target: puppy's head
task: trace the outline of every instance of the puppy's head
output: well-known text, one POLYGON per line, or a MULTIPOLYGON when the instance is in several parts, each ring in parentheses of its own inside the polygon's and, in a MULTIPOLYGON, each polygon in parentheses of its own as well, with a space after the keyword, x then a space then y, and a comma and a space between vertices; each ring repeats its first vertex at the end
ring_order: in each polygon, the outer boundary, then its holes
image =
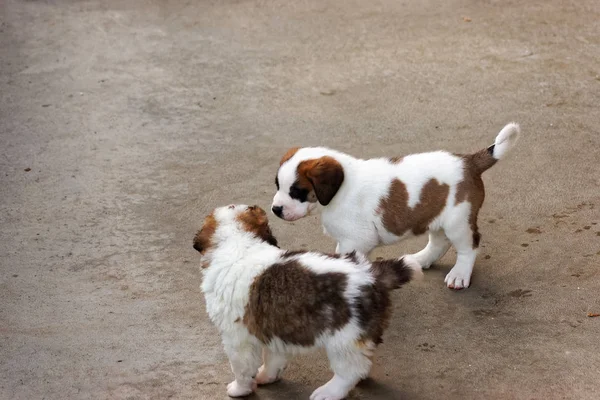
POLYGON ((334 158, 330 156, 323 156, 311 158, 310 151, 299 152, 299 148, 293 148, 288 151, 281 160, 280 165, 275 181, 277 192, 274 197, 272 207, 273 213, 284 220, 291 221, 297 220, 307 215, 316 207, 317 203, 326 206, 331 202, 344 181, 344 170, 340 163, 334 158))
POLYGON ((233 236, 238 235, 244 236, 249 234, 258 239, 266 242, 277 247, 277 240, 272 234, 271 230, 268 224, 268 219, 265 211, 258 206, 236 205, 230 205, 215 209, 212 213, 205 218, 203 226, 197 233, 194 238, 193 247, 203 255, 212 249, 216 247, 223 241, 228 239, 233 236))

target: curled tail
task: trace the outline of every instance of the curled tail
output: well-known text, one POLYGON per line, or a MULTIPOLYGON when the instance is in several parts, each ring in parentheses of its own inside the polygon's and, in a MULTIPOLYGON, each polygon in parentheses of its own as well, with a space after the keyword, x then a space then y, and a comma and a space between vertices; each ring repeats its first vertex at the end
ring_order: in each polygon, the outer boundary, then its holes
POLYGON ((399 259, 395 259, 378 261, 373 261, 371 269, 376 280, 382 283, 387 289, 396 289, 413 279, 420 279, 423 275, 421 265, 417 262, 415 258, 409 255, 406 255, 399 259))
POLYGON ((506 125, 499 133, 496 137, 494 144, 487 148, 466 156, 477 173, 480 174, 487 170, 506 155, 511 148, 515 145, 520 134, 520 126, 516 123, 513 122, 506 125))

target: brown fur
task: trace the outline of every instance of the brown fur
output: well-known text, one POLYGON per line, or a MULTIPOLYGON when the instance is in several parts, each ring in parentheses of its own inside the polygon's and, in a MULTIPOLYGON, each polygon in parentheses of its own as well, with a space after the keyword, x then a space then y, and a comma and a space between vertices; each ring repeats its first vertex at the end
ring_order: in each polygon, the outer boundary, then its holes
POLYGON ((280 166, 287 161, 293 157, 300 148, 301 147, 292 147, 294 148, 290 148, 283 156, 280 161, 280 166))
POLYGON ((493 151, 493 145, 492 147, 481 150, 469 155, 463 155, 462 157, 466 159, 473 172, 478 175, 480 175, 485 171, 495 165, 497 161, 492 155, 493 151))
POLYGON ((245 230, 254 234, 258 237, 272 245, 277 246, 277 240, 273 235, 268 223, 268 219, 265 211, 257 206, 251 206, 245 211, 239 214, 237 218, 242 224, 245 230))
POLYGON ((408 193, 404 184, 399 179, 393 180, 389 190, 388 195, 380 200, 379 210, 382 212, 383 224, 386 229, 399 237, 411 229, 413 234, 418 235, 425 233, 428 229, 428 225, 441 213, 445 206, 449 192, 449 185, 440 183, 434 179, 429 180, 422 188, 419 202, 412 209, 408 207, 408 193))
POLYGON ((317 203, 318 199, 314 190, 313 184, 309 180, 306 176, 307 175, 300 175, 300 173, 298 173, 298 177, 294 183, 293 185, 300 189, 304 189, 308 191, 307 197, 307 201, 308 201, 312 203, 317 203))
POLYGON ((385 330, 388 327, 391 314, 391 304, 389 290, 381 281, 377 281, 372 285, 365 285, 361 287, 360 301, 356 302, 356 308, 359 325, 366 331, 358 341, 367 346, 370 341, 377 345, 383 342, 382 337, 385 330))
POLYGON ((477 221, 478 213, 484 201, 485 195, 484 183, 481 177, 481 173, 494 164, 496 160, 489 154, 487 148, 476 153, 469 155, 458 155, 464 159, 464 178, 457 186, 455 201, 458 204, 467 201, 471 203, 471 208, 469 218, 469 222, 472 232, 472 246, 474 249, 479 247, 481 236, 478 230, 477 221), (483 169, 486 165, 488 167, 483 169), (493 161, 489 160, 490 157, 493 161))
POLYGON ((391 313, 391 303, 389 293, 390 290, 396 289, 411 280, 413 271, 404 264, 403 260, 394 259, 396 260, 388 260, 376 261, 372 263, 371 270, 375 278, 375 285, 366 285, 361 288, 361 292, 360 301, 356 303, 356 307, 360 325, 365 331, 360 341, 367 346, 369 341, 373 342, 375 345, 382 343, 382 336, 384 331, 388 326, 391 313))
MULTIPOLYGON (((298 187, 298 188, 307 190, 311 194, 315 197, 314 193, 314 189, 312 184, 308 179, 304 170, 302 171, 301 172, 298 166, 297 171, 297 179, 294 184, 298 187)), ((302 168, 306 169, 306 163, 302 168)), ((302 164, 306 162, 306 161, 299 163, 302 164)), ((316 161, 314 160, 307 160, 310 161, 316 161)))
POLYGON ((335 331, 347 324, 351 316, 351 310, 343 295, 347 285, 347 276, 341 273, 316 274, 301 265, 298 261, 292 260, 283 263, 273 265, 256 278, 249 290, 249 301, 246 307, 243 322, 251 333, 264 343, 268 343, 273 337, 277 337, 286 343, 307 346, 313 345, 317 337, 324 331, 335 331))
POLYGON ((371 270, 377 281, 383 284, 387 289, 391 290, 399 288, 404 284, 410 281, 413 275, 413 270, 406 266, 406 265, 402 259, 390 259, 386 260, 376 261, 372 262, 371 270))
POLYGON ((404 157, 392 157, 388 160, 393 164, 398 164, 402 162, 404 157))
POLYGON ((216 219, 212 213, 205 218, 203 226, 201 230, 197 232, 194 238, 193 245, 194 249, 203 254, 212 247, 216 243, 213 243, 212 239, 218 225, 216 219))
POLYGON ((310 202, 316 202, 317 199, 312 182, 308 179, 307 174, 307 169, 311 167, 315 164, 317 160, 307 160, 302 162, 301 162, 297 168, 297 178, 294 184, 297 188, 306 190, 308 192, 307 199, 310 202), (302 169, 299 168, 302 166, 302 169))
POLYGON ((328 205, 342 185, 344 178, 344 173, 343 168, 339 162, 332 157, 325 156, 318 159, 306 160, 301 162, 297 168, 299 186, 308 190, 313 190, 320 204, 324 205, 328 205))

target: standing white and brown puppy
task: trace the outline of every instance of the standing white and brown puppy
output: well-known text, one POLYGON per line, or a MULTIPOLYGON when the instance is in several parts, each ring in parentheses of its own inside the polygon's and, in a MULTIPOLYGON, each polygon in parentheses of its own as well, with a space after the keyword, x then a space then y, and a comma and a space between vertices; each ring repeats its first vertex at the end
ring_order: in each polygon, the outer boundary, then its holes
POLYGON ((322 222, 325 232, 337 240, 336 253, 346 253, 355 250, 367 254, 379 244, 389 244, 413 235, 419 235, 429 231, 429 242, 425 248, 414 255, 423 268, 427 268, 444 255, 452 243, 457 251, 456 263, 444 280, 449 288, 461 289, 469 286, 480 238, 477 223, 478 212, 484 201, 484 187, 481 174, 503 158, 516 141, 521 131, 516 123, 510 123, 501 130, 492 146, 472 154, 459 155, 441 151, 409 155, 401 158, 358 159, 346 154, 323 147, 290 149, 282 158, 276 178, 277 192, 273 198, 272 213, 285 220, 294 221, 307 215, 320 203, 322 207, 322 222))
POLYGON ((257 206, 232 205, 215 209, 205 220, 203 226, 194 239, 194 248, 202 254, 203 280, 202 286, 209 316, 220 332, 235 378, 227 387, 227 394, 232 397, 246 396, 254 390, 256 384, 267 384, 279 379, 291 355, 322 346, 326 349, 334 375, 332 379, 312 393, 310 400, 336 400, 344 398, 357 382, 368 375, 374 349, 380 342, 391 312, 390 291, 409 281, 416 274, 422 275, 420 266, 409 256, 396 260, 370 262, 365 256, 353 253, 342 256, 300 251, 290 252, 279 249, 268 225, 266 213, 257 206))

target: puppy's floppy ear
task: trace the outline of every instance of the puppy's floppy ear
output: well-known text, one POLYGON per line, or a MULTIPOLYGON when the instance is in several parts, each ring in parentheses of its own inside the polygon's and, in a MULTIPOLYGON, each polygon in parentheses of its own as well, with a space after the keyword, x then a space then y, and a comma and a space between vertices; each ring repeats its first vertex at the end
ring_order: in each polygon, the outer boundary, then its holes
POLYGON ((245 211, 239 215, 238 219, 243 225, 245 230, 253 233, 258 237, 270 244, 274 246, 278 246, 278 243, 276 239, 273 235, 268 223, 268 218, 266 213, 263 209, 256 205, 250 207, 245 211))
POLYGON ((201 230, 197 232, 194 238, 193 245, 194 249, 203 254, 207 250, 213 245, 212 239, 217 227, 216 220, 212 214, 205 218, 204 224, 201 230))
POLYGON ((329 204, 341 186, 344 180, 344 173, 343 168, 339 162, 332 157, 325 156, 317 159, 302 161, 299 165, 297 170, 300 177, 303 177, 310 182, 320 204, 325 205, 329 204))
POLYGON ((194 238, 193 245, 194 249, 201 253, 202 253, 205 248, 206 241, 202 231, 203 230, 199 230, 196 234, 194 238))
POLYGON ((261 238, 271 245, 277 247, 278 247, 278 242, 276 238, 274 237, 270 228, 267 223, 267 225, 265 225, 265 229, 261 232, 261 238))
POLYGON ((254 205, 249 207, 247 211, 251 217, 252 220, 254 224, 260 226, 268 224, 268 218, 266 212, 261 208, 257 205, 254 205))

